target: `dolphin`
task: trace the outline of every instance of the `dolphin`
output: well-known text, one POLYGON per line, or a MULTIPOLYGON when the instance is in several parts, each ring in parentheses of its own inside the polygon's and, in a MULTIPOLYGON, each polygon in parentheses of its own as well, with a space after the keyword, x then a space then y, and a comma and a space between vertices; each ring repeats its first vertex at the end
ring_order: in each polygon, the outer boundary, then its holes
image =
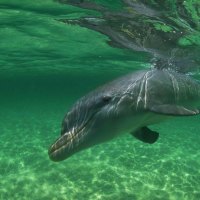
POLYGON ((200 83, 187 75, 178 73, 174 71, 165 69, 151 69, 149 70, 142 70, 126 75, 100 87, 80 99, 76 102, 65 116, 62 123, 61 135, 50 147, 48 152, 51 160, 56 161, 61 161, 84 149, 110 140, 124 133, 129 133, 139 140, 151 144, 155 142, 159 137, 159 133, 148 128, 148 125, 159 123, 174 116, 190 116, 199 114, 200 111, 198 107, 200 96, 200 83))

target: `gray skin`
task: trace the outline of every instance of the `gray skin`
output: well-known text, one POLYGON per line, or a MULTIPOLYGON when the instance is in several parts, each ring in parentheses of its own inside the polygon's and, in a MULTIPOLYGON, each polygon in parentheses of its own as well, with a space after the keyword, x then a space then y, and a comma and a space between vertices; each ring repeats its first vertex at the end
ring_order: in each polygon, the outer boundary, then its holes
POLYGON ((64 118, 62 125, 61 135, 49 149, 49 156, 52 161, 61 161, 82 150, 97 144, 105 142, 110 140, 121 134, 130 133, 136 138, 147 143, 154 143, 158 138, 158 133, 150 130, 147 126, 153 124, 158 123, 173 116, 187 116, 199 114, 198 104, 200 97, 200 83, 186 75, 180 74, 170 70, 161 70, 153 69, 151 70, 144 70, 133 73, 117 79, 91 92, 87 95, 78 100, 64 118))

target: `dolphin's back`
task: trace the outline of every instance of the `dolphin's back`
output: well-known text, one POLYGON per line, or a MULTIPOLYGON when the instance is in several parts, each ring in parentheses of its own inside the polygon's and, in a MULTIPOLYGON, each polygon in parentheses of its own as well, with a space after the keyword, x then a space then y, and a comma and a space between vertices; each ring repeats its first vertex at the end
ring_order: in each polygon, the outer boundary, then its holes
POLYGON ((90 93, 89 96, 107 95, 112 95, 121 97, 129 95, 133 98, 133 103, 136 107, 143 108, 149 108, 154 105, 177 105, 188 106, 192 108, 197 103, 199 103, 200 93, 200 86, 199 82, 184 74, 181 74, 171 70, 163 70, 154 69, 150 70, 142 70, 135 73, 135 72, 117 79, 105 85, 90 93))
POLYGON ((180 74, 171 70, 155 70, 147 72, 146 77, 145 79, 144 77, 144 82, 145 82, 143 87, 145 92, 146 98, 149 104, 167 104, 182 105, 191 104, 197 101, 199 101, 200 93, 200 85, 197 81, 192 79, 188 76, 183 74, 180 74))

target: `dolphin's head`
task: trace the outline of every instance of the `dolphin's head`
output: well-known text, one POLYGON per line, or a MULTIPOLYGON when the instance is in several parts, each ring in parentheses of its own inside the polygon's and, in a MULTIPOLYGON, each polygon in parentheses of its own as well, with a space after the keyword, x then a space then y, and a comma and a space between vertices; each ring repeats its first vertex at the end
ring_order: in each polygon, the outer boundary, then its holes
POLYGON ((49 156, 51 160, 56 161, 60 161, 65 159, 69 157, 75 153, 81 150, 113 138, 113 134, 115 127, 121 118, 125 119, 125 115, 127 115, 130 109, 131 97, 125 93, 124 95, 118 90, 116 91, 112 89, 102 89, 95 91, 80 99, 65 116, 62 124, 61 135, 54 143, 49 149, 49 156))

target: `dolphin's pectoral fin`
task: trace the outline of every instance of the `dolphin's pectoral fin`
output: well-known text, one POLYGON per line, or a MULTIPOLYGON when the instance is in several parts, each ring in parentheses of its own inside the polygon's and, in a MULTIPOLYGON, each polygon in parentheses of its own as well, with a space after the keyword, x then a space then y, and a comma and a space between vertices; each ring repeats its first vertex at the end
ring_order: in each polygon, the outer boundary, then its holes
POLYGON ((131 132, 131 136, 132 135, 136 138, 146 143, 152 144, 157 141, 158 137, 159 137, 159 133, 151 130, 147 127, 143 127, 133 132, 131 132))
POLYGON ((183 116, 187 116, 196 115, 200 113, 199 109, 195 109, 187 108, 182 106, 166 104, 162 104, 164 105, 157 105, 150 108, 148 109, 151 111, 156 113, 168 115, 183 116))

